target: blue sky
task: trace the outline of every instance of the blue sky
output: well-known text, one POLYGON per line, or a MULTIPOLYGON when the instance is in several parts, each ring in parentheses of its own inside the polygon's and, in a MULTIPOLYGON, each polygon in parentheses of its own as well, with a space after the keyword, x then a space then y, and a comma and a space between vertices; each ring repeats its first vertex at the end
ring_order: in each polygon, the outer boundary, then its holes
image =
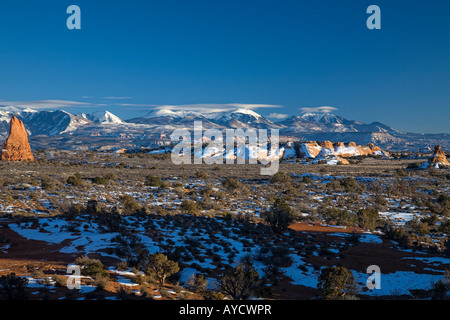
POLYGON ((61 105, 69 112, 83 112, 107 109, 125 119, 144 114, 156 106, 169 105, 225 106, 229 104, 260 105, 254 110, 264 115, 277 114, 298 115, 303 108, 330 106, 337 109, 333 112, 349 119, 365 122, 379 121, 408 132, 448 133, 450 114, 450 2, 445 0, 413 1, 318 0, 314 1, 237 0, 124 1, 44 0, 2 2, 0 9, 0 104, 11 103, 35 106, 61 105), (368 30, 366 8, 374 3, 381 8, 381 30, 368 30), (73 3, 81 8, 81 30, 68 30, 66 9, 73 3))

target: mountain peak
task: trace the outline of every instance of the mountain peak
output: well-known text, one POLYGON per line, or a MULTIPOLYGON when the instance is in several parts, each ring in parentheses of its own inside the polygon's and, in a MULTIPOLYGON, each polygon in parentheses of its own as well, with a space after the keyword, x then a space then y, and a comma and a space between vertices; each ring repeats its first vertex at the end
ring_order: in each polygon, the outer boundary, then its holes
POLYGON ((314 122, 331 123, 339 123, 340 121, 340 117, 336 116, 337 115, 331 113, 317 112, 306 112, 301 114, 300 114, 299 118, 308 121, 314 122))
POLYGON ((100 110, 102 111, 97 111, 90 114, 86 116, 87 118, 88 119, 94 122, 104 124, 120 124, 124 123, 124 121, 115 115, 110 112, 106 110, 100 110))
POLYGON ((187 115, 192 114, 192 112, 187 112, 183 110, 174 111, 170 109, 158 109, 150 112, 143 116, 143 118, 155 118, 166 117, 177 118, 181 118, 187 115))
POLYGON ((235 114, 243 114, 251 116, 258 119, 263 117, 261 115, 257 113, 252 110, 243 108, 238 108, 240 109, 235 110, 230 113, 235 114))
POLYGON ((215 119, 222 122, 228 122, 234 120, 250 124, 250 123, 269 122, 271 121, 266 120, 264 117, 257 113, 252 110, 243 108, 238 108, 238 109, 231 111, 216 113, 214 119, 215 119))

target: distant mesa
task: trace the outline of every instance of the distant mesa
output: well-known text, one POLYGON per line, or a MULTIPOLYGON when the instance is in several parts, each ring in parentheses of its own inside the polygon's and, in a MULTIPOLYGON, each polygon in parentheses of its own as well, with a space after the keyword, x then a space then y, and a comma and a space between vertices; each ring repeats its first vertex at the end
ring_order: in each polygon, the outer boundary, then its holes
POLYGON ((10 125, 9 135, 7 139, 3 145, 1 153, 1 160, 6 161, 34 161, 34 157, 32 153, 31 148, 28 141, 28 136, 25 128, 23 122, 15 116, 11 118, 10 125))

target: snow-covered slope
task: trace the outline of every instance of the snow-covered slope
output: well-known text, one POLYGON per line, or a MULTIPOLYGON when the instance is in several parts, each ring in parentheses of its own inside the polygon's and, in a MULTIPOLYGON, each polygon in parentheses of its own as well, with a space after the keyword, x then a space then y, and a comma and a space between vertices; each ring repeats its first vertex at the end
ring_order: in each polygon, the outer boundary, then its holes
POLYGON ((401 133, 401 132, 378 122, 374 122, 370 124, 365 124, 357 121, 349 120, 331 113, 304 113, 300 115, 290 117, 278 123, 286 127, 285 131, 308 132, 338 132, 342 133, 347 132, 370 132, 393 133, 401 133))
POLYGON ((202 121, 204 126, 210 128, 268 128, 272 127, 277 128, 281 126, 273 123, 269 120, 254 111, 247 109, 241 108, 235 110, 223 112, 204 112, 181 110, 162 109, 153 111, 141 117, 131 119, 126 122, 133 123, 156 125, 183 125, 190 124, 194 121, 202 121))
POLYGON ((41 111, 27 114, 23 113, 22 115, 25 126, 34 136, 39 135, 43 135, 52 136, 60 134, 72 132, 78 130, 79 128, 92 123, 91 121, 81 116, 74 115, 68 112, 61 110, 54 111, 41 111))
POLYGON ((107 124, 120 124, 124 123, 124 121, 115 115, 110 112, 106 110, 101 110, 103 111, 98 111, 88 115, 86 115, 86 118, 96 123, 107 124))
POLYGON ((229 112, 225 112, 217 114, 214 116, 213 120, 223 126, 231 128, 278 128, 280 125, 275 124, 261 115, 251 110, 242 108, 229 112))

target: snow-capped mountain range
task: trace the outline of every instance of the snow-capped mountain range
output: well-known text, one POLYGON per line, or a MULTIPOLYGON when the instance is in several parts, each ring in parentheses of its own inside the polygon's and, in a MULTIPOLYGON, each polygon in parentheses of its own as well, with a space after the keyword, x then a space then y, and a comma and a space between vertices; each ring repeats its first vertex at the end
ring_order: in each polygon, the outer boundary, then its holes
POLYGON ((280 126, 272 122, 261 115, 251 110, 240 108, 235 110, 223 112, 213 112, 207 113, 203 112, 180 110, 182 111, 175 111, 168 109, 164 109, 153 111, 141 117, 128 120, 127 122, 152 125, 168 124, 180 126, 191 124, 195 121, 202 121, 203 127, 208 128, 214 127, 219 128, 279 128, 280 126))
MULTIPOLYGON (((11 106, 0 106, 0 137, 6 138, 9 128, 10 119, 15 116, 22 120, 31 139, 38 142, 46 137, 61 137, 66 141, 77 137, 108 137, 111 141, 115 139, 128 139, 133 146, 138 139, 140 147, 144 145, 146 140, 153 139, 158 139, 164 136, 167 138, 174 129, 181 128, 193 129, 194 121, 202 121, 203 128, 215 128, 219 129, 232 128, 236 129, 240 128, 279 129, 280 135, 294 138, 298 140, 325 140, 347 142, 353 141, 360 144, 367 144, 372 142, 389 148, 398 145, 420 147, 431 146, 436 143, 446 146, 450 146, 450 135, 446 134, 440 135, 406 134, 387 125, 377 122, 366 124, 356 121, 347 119, 331 113, 305 113, 293 116, 278 122, 273 122, 252 110, 242 108, 223 112, 212 112, 208 113, 186 110, 179 110, 165 109, 155 110, 140 117, 124 120, 106 110, 98 111, 91 113, 73 114, 63 110, 42 110, 24 109, 11 106)), ((86 138, 84 143, 90 144, 86 138)))

